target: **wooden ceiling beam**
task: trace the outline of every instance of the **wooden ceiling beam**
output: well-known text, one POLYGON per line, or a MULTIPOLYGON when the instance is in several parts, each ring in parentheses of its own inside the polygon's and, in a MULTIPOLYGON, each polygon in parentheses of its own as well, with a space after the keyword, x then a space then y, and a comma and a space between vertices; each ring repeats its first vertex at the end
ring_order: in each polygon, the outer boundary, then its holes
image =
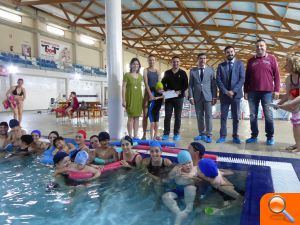
MULTIPOLYGON (((300 35, 300 31, 296 31, 296 30, 289 32, 275 31, 257 30, 245 28, 240 28, 242 27, 235 28, 227 26, 220 26, 216 27, 215 25, 200 25, 202 26, 192 25, 194 26, 190 28, 201 30, 199 31, 217 31, 231 33, 241 33, 256 34, 275 35, 279 37, 283 37, 289 39, 289 37, 295 36, 299 36, 300 35)), ((123 30, 127 30, 134 29, 145 28, 142 26, 130 26, 128 27, 123 27, 123 30)), ((180 24, 175 24, 172 26, 177 27, 189 27, 189 24, 183 23, 178 23, 180 24)), ((165 24, 151 24, 153 25, 148 25, 149 27, 153 26, 160 27, 165 27, 165 24)))
POLYGON ((95 1, 96 0, 91 0, 88 4, 81 12, 74 21, 75 24, 83 15, 90 7, 95 1))
MULTIPOLYGON (((268 30, 267 29, 264 24, 262 24, 260 20, 257 18, 255 18, 259 26, 260 25, 264 30, 268 30)), ((272 40, 275 42, 277 42, 275 43, 281 47, 282 47, 282 44, 273 36, 271 36, 272 40)))
MULTIPOLYGON (((224 37, 226 36, 222 37, 222 39, 229 40, 236 40, 240 38, 230 37, 224 37)), ((168 37, 185 37, 185 35, 181 34, 183 35, 168 35, 168 37)), ((152 38, 145 38, 144 41, 153 41, 153 38, 157 38, 157 36, 153 36, 152 38)), ((297 42, 299 39, 292 37, 294 38, 291 38, 289 39, 295 42, 297 42)), ((197 35, 193 34, 192 37, 204 37, 201 35, 197 35)), ((126 39, 131 40, 135 40, 138 38, 133 38, 125 37, 126 39)), ((255 41, 245 40, 250 43, 255 43, 255 41)), ((293 44, 289 43, 283 41, 282 43, 288 44, 292 45, 293 44)), ((213 38, 219 38, 219 36, 213 36, 213 38)), ((251 34, 245 34, 248 36, 250 35, 251 37, 251 34)), ((266 39, 264 40, 272 40, 270 39, 264 38, 266 39)))
POLYGON ((220 6, 216 9, 215 8, 212 12, 208 13, 210 14, 208 15, 199 22, 198 25, 200 25, 207 21, 209 19, 214 15, 219 12, 226 6, 230 3, 232 2, 232 0, 228 0, 220 6))
POLYGON ((148 8, 147 7, 151 4, 153 0, 148 0, 141 8, 134 13, 132 18, 128 21, 126 21, 126 24, 127 26, 131 24, 144 10, 148 8))
POLYGON ((68 21, 71 22, 72 22, 68 14, 62 4, 60 2, 59 6, 65 15, 68 21))
POLYGON ((269 4, 265 2, 266 3, 263 3, 265 6, 275 17, 280 18, 281 18, 280 21, 289 31, 292 31, 293 30, 290 26, 284 19, 284 17, 282 17, 274 10, 272 6, 269 5, 271 4, 269 4))
MULTIPOLYGON (((245 37, 243 36, 236 41, 237 42, 232 45, 237 49, 248 50, 255 51, 255 45, 251 43, 248 44, 250 45, 238 45, 237 43, 245 37)), ((163 50, 169 50, 171 49, 164 48, 161 46, 173 44, 175 43, 165 43, 167 44, 155 45, 156 44, 150 45, 144 45, 145 48, 163 50)), ((291 51, 287 48, 286 48, 275 46, 268 46, 268 49, 272 51, 280 52, 284 52, 291 51)), ((216 46, 222 46, 224 47, 228 45, 225 43, 213 43, 207 45, 216 46)), ((190 51, 192 51, 196 49, 194 48, 185 48, 185 50, 190 51)), ((198 50, 207 50, 207 48, 202 48, 198 50)), ((298 49, 300 49, 300 45, 298 45, 298 49)), ((297 48, 293 48, 294 50, 297 48)), ((223 50, 222 53, 223 55, 223 50)), ((170 48, 172 48, 171 46, 170 48)))
POLYGON ((20 1, 19 5, 22 6, 29 6, 40 5, 49 4, 66 3, 77 2, 81 2, 81 0, 38 0, 36 1, 20 1))
MULTIPOLYGON (((260 18, 269 19, 277 21, 281 21, 282 17, 276 17, 273 15, 263 14, 257 13, 257 15, 254 11, 254 13, 243 11, 234 10, 222 9, 222 13, 229 14, 239 15, 250 16, 256 16, 260 18)), ((204 8, 185 8, 190 12, 207 12, 204 8)), ((163 8, 149 8, 148 7, 147 12, 164 12, 167 11, 163 8)), ((289 18, 285 18, 285 21, 289 23, 292 23, 300 25, 300 21, 295 19, 289 18)), ((122 13, 125 14, 132 14, 137 10, 123 10, 122 13)), ((174 12, 179 11, 178 7, 174 8, 168 8, 169 13, 170 12, 174 12)), ((208 9, 208 12, 213 12, 216 9, 208 9)), ((97 18, 101 17, 103 18, 105 17, 104 13, 103 15, 98 15, 97 18)), ((90 18, 86 18, 87 20, 91 20, 95 18, 91 17, 90 18)))

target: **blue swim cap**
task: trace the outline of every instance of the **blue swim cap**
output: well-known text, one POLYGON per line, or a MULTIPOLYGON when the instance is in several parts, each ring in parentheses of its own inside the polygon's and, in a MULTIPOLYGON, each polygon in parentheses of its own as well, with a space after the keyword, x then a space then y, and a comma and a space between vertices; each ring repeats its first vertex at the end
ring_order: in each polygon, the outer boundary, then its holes
POLYGON ((33 133, 40 135, 38 136, 41 137, 41 131, 39 130, 34 130, 31 132, 31 136, 33 133))
POLYGON ((161 151, 162 149, 162 148, 161 144, 157 141, 151 141, 150 144, 150 148, 153 147, 158 147, 161 151))
POLYGON ((178 157, 178 163, 181 164, 185 164, 192 161, 192 158, 189 152, 185 150, 181 150, 178 154, 177 159, 178 157))
POLYGON ((12 128, 19 126, 19 121, 15 119, 11 119, 9 122, 9 127, 12 128))
POLYGON ((60 151, 56 153, 53 158, 54 165, 58 164, 58 163, 66 157, 69 156, 66 152, 62 151, 60 151))
POLYGON ((204 175, 208 177, 213 178, 217 177, 218 173, 218 168, 214 160, 206 158, 202 159, 198 162, 198 164, 199 168, 204 175))
POLYGON ((89 158, 89 156, 87 152, 83 150, 79 151, 76 155, 74 162, 77 164, 83 165, 87 165, 86 164, 89 158))

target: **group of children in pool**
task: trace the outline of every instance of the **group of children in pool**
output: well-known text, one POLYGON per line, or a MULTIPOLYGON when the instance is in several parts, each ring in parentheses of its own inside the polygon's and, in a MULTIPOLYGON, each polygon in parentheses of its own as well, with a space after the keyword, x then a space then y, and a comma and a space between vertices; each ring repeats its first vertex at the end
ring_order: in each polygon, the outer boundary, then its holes
POLYGON ((41 139, 41 132, 37 130, 32 131, 30 136, 20 127, 18 121, 13 119, 9 123, 10 130, 8 133, 8 125, 5 121, 0 123, 0 149, 4 149, 9 152, 9 156, 20 155, 42 154, 42 162, 51 164, 53 163, 55 167, 55 176, 72 174, 70 173, 75 172, 88 173, 92 175, 84 181, 89 181, 98 178, 101 174, 101 168, 105 165, 115 162, 120 161, 122 167, 133 168, 145 168, 151 176, 160 184, 174 182, 174 188, 166 191, 162 196, 163 203, 176 215, 174 224, 179 225, 184 220, 193 209, 194 203, 196 197, 197 189, 205 182, 209 184, 215 189, 224 193, 234 199, 242 199, 242 196, 235 190, 233 185, 224 176, 224 172, 218 169, 216 163, 212 159, 202 158, 205 152, 205 148, 201 143, 193 142, 189 145, 187 150, 181 150, 178 154, 178 164, 174 164, 167 158, 162 158, 162 147, 159 142, 155 141, 150 142, 150 157, 144 158, 134 149, 134 143, 131 137, 126 136, 121 139, 121 151, 117 151, 113 146, 110 146, 110 135, 106 132, 100 132, 99 135, 94 135, 90 137, 89 148, 86 144, 87 133, 83 130, 79 130, 76 134, 75 139, 76 145, 70 143, 66 143, 63 137, 59 136, 58 132, 54 131, 49 133, 47 141, 41 139), (176 199, 182 197, 184 197, 185 209, 181 210, 178 205, 176 199), (167 176, 163 171, 168 171, 167 176))

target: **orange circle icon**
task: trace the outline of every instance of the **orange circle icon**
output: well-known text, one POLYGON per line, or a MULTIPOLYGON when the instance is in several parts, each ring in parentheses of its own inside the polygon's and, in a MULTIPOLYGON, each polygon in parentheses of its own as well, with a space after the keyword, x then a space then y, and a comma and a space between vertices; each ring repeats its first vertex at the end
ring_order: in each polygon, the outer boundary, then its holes
POLYGON ((272 197, 269 201, 269 209, 274 213, 280 213, 284 211, 286 206, 285 201, 281 196, 276 195, 272 197))

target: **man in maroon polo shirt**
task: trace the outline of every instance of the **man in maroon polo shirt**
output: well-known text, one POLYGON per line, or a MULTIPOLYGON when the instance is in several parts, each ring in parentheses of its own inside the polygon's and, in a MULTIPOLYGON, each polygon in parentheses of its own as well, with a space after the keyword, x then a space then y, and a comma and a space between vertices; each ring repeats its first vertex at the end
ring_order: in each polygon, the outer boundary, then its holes
POLYGON ((259 39, 256 43, 256 55, 250 59, 247 64, 245 81, 244 88, 244 97, 249 103, 250 112, 251 138, 247 139, 245 143, 256 143, 258 134, 259 133, 257 121, 259 104, 261 102, 265 118, 265 130, 267 139, 266 144, 269 145, 274 145, 275 142, 273 137, 274 131, 273 114, 271 108, 267 105, 272 102, 273 98, 278 100, 279 96, 280 82, 280 78, 277 61, 275 56, 267 53, 266 50, 267 48, 266 43, 263 39, 259 39))

